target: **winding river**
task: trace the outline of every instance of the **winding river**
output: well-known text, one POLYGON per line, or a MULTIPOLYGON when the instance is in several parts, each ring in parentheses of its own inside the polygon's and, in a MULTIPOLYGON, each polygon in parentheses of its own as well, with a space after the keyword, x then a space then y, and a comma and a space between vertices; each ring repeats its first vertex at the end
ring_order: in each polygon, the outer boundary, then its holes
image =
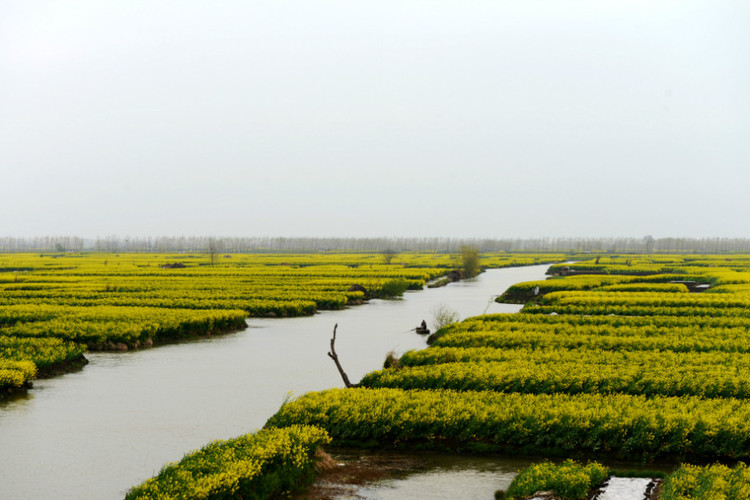
MULTIPOLYGON (((225 439, 259 429, 288 396, 343 385, 337 371, 326 354, 334 324, 338 323, 336 350, 351 381, 358 381, 365 373, 380 368, 389 350, 398 353, 425 347, 425 338, 410 331, 424 319, 430 324, 434 309, 442 304, 458 312, 461 319, 483 313, 516 312, 521 306, 494 303, 490 300, 513 283, 543 278, 547 265, 485 271, 477 278, 434 289, 406 293, 401 300, 376 300, 340 311, 325 311, 310 317, 283 319, 248 319, 248 328, 242 332, 124 353, 88 353, 89 364, 82 371, 40 381, 27 394, 0 402, 0 499, 19 500, 120 500, 130 487, 157 473, 164 463, 179 460, 184 454, 214 439, 225 439)), ((461 471, 475 487, 481 482, 490 499, 512 468, 501 460, 441 462, 436 455, 433 475, 448 477, 451 471, 461 471)), ((394 482, 377 491, 359 493, 372 498, 391 498, 389 491, 399 498, 478 498, 458 481, 445 481, 438 496, 428 494, 418 475, 409 482, 394 482), (415 485, 416 496, 398 489, 415 485), (457 492, 446 491, 451 483, 457 492)), ((427 470, 425 484, 439 484, 427 470)))

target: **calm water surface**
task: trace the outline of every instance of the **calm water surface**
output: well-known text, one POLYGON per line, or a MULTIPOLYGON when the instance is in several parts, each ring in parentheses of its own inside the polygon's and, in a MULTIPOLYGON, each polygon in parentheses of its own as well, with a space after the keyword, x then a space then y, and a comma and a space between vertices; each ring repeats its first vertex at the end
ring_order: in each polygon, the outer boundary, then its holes
POLYGON ((534 461, 528 458, 490 456, 478 457, 454 455, 439 453, 428 454, 424 453, 415 453, 411 456, 423 463, 421 470, 409 473, 403 478, 381 480, 369 485, 354 487, 349 491, 337 496, 337 500, 436 500, 440 499, 451 500, 492 500, 496 491, 500 489, 506 490, 519 469, 529 465, 534 461))
MULTIPOLYGON (((155 474, 167 462, 179 460, 186 452, 200 447, 214 439, 226 439, 261 428, 290 392, 296 395, 343 385, 337 371, 326 354, 334 323, 339 323, 336 350, 352 382, 357 381, 367 372, 380 368, 387 353, 425 348, 425 338, 409 331, 424 319, 430 324, 434 307, 443 304, 458 312, 462 319, 483 313, 514 312, 521 306, 491 303, 491 297, 501 293, 514 282, 542 279, 548 265, 487 271, 477 278, 439 288, 406 293, 402 300, 377 300, 341 311, 325 311, 312 317, 283 319, 248 319, 248 330, 213 338, 124 353, 87 353, 90 364, 79 372, 47 380, 38 380, 26 396, 0 402, 0 500, 33 500, 60 499, 91 500, 121 499, 129 488, 155 474)), ((478 484, 478 477, 489 477, 488 462, 467 461, 482 466, 445 465, 439 475, 461 473, 477 476, 466 483, 478 484)), ((369 493, 369 498, 395 498, 387 494, 421 479, 417 474, 410 481, 385 485, 382 493, 369 493)), ((417 486, 415 492, 401 491, 397 498, 427 498, 424 486, 417 486)), ((427 472, 426 483, 437 484, 427 472)), ((505 469, 499 465, 491 474, 505 469)))

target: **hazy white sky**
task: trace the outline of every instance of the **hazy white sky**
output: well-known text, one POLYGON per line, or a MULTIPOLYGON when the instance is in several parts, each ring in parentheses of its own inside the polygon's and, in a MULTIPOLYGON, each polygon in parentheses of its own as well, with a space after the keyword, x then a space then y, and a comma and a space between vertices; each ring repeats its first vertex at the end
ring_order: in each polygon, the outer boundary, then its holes
POLYGON ((0 236, 69 235, 383 236, 514 237, 549 236, 750 236, 750 1, 605 1, 391 0, 117 1, 3 0, 0 4, 0 236))

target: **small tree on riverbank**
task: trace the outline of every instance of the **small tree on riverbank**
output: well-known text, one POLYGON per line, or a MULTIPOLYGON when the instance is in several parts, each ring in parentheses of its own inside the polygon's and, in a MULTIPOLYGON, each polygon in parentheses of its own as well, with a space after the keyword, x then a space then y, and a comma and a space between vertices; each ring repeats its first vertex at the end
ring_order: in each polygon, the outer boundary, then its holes
POLYGON ((459 314, 444 304, 439 304, 431 309, 433 316, 433 326, 436 331, 450 324, 460 320, 459 314))
POLYGON ((477 247, 464 245, 461 248, 460 262, 466 278, 470 278, 478 275, 481 269, 479 262, 479 251, 477 247))

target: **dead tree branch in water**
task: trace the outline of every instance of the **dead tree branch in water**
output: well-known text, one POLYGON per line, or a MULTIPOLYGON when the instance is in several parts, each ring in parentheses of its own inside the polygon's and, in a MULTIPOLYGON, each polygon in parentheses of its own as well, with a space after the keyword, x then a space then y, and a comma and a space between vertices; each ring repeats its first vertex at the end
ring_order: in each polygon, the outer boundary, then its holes
POLYGON ((337 324, 335 324, 333 331, 333 336, 330 342, 330 350, 327 354, 334 362, 347 388, 356 387, 356 384, 351 384, 347 375, 344 371, 339 361, 338 356, 335 350, 334 345, 336 337, 337 324))

